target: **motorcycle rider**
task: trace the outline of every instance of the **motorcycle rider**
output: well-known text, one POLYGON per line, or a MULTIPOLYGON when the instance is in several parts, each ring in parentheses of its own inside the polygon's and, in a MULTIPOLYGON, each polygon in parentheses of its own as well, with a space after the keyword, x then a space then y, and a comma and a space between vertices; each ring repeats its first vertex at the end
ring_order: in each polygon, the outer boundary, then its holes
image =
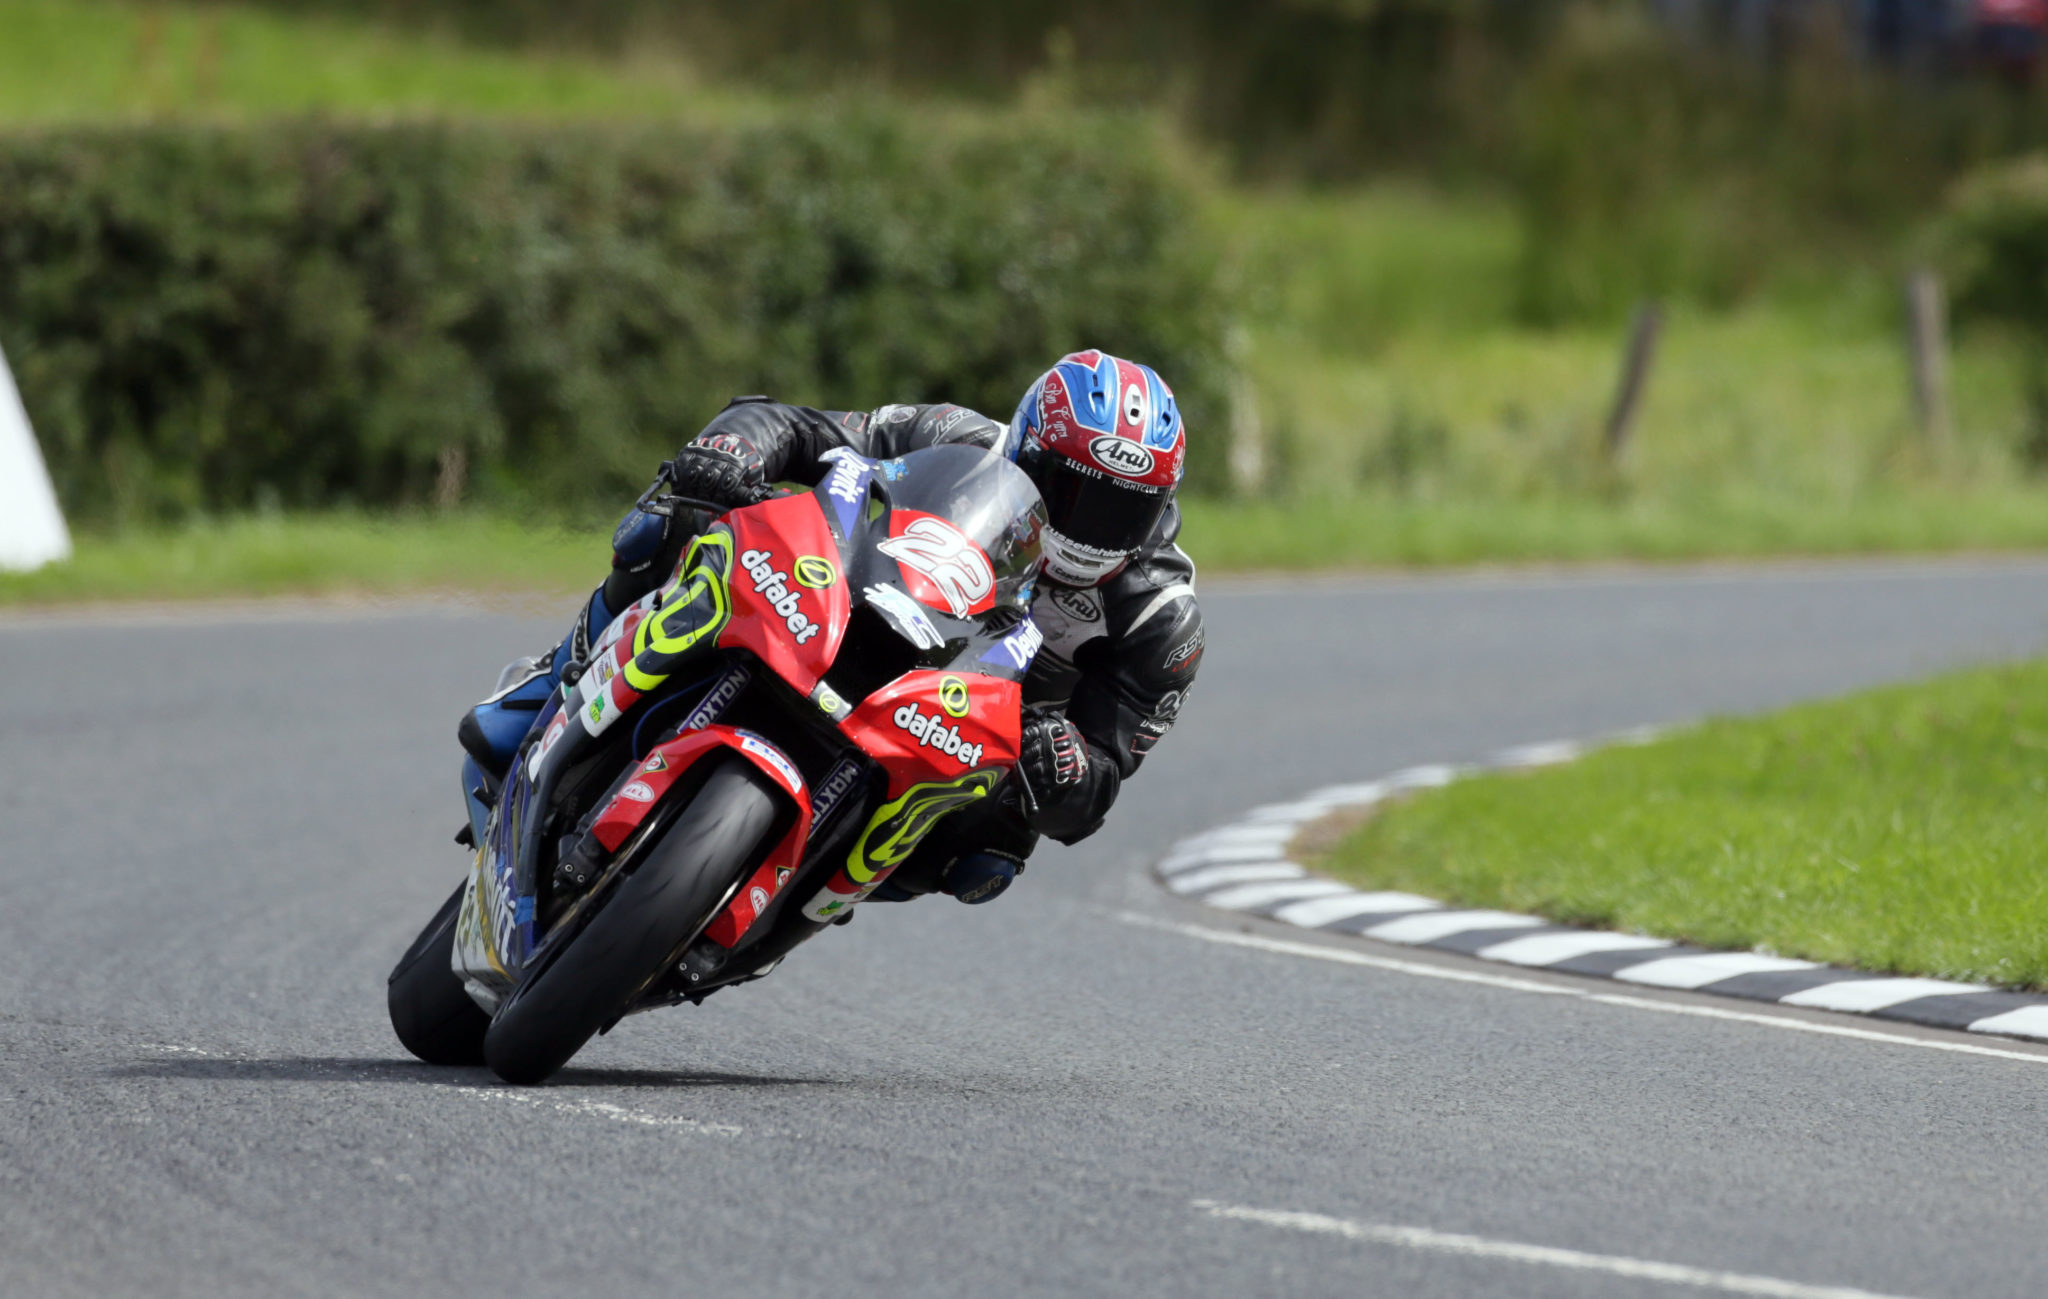
MULTIPOLYGON (((817 484, 841 449, 882 461, 934 444, 972 444, 1012 458, 1036 483, 1047 507, 1042 574, 1030 614, 1046 639, 1024 683, 1025 716, 1019 770, 1032 798, 1008 797, 946 817, 873 896, 897 901, 940 890, 970 904, 990 900, 1009 886, 1042 835, 1072 845, 1100 828, 1121 787, 1174 722, 1201 661, 1205 634, 1193 587, 1194 565, 1175 543, 1181 520, 1173 495, 1184 470, 1186 435, 1171 391, 1151 368, 1092 350, 1066 355, 1027 389, 1008 427, 957 404, 889 405, 871 412, 822 411, 749 396, 736 399, 663 469, 654 487, 735 509, 762 499, 776 480, 817 484)), ((687 519, 633 508, 615 530, 613 568, 554 652, 509 666, 496 693, 465 715, 457 733, 464 747, 484 769, 500 775, 569 662, 580 661, 614 615, 670 578, 693 531, 687 519)))

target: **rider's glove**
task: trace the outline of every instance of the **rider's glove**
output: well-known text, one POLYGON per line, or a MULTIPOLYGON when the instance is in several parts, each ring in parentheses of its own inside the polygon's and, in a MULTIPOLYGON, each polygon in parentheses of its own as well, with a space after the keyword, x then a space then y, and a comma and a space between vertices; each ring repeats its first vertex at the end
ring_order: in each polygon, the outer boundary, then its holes
POLYGON ((1034 712, 1027 715, 1023 728, 1018 770, 1033 800, 1041 807, 1057 804, 1083 784, 1088 775, 1090 758, 1086 741, 1076 727, 1062 715, 1050 712, 1034 712))
POLYGON ((768 495, 757 466, 751 465, 738 454, 715 446, 692 444, 683 448, 674 459, 664 466, 664 475, 677 494, 732 509, 756 503, 768 495))

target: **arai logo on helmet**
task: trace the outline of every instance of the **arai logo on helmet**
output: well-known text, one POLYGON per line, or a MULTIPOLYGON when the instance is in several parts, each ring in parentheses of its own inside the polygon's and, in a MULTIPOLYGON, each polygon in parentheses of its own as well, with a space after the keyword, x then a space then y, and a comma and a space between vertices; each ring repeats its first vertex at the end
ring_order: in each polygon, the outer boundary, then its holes
POLYGON ((1116 435, 1105 435, 1094 438, 1089 444, 1090 455, 1099 464, 1122 477, 1141 478, 1153 472, 1156 459, 1151 451, 1138 443, 1116 435))

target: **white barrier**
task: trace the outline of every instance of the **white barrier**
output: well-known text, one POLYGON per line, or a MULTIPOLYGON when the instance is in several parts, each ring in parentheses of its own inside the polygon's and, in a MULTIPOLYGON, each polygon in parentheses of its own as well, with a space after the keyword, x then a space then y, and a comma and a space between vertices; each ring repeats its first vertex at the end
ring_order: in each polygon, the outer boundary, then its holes
POLYGON ((30 570, 71 555, 71 541, 44 462, 4 356, 0 354, 0 570, 30 570))

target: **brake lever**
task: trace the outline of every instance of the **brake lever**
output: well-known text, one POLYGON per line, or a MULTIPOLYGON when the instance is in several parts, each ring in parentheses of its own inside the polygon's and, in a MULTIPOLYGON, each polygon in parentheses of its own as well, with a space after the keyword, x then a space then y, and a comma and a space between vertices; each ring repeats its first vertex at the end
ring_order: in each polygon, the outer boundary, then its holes
POLYGON ((1020 765, 1011 768, 1011 774, 1015 779, 1016 786, 1024 806, 1025 815, 1028 820, 1036 818, 1040 810, 1040 803, 1031 787, 1024 768, 1020 765))
POLYGON ((660 484, 651 487, 637 500, 634 509, 640 512, 665 517, 673 517, 677 508, 701 511, 716 517, 722 515, 737 507, 675 493, 656 493, 660 484))

